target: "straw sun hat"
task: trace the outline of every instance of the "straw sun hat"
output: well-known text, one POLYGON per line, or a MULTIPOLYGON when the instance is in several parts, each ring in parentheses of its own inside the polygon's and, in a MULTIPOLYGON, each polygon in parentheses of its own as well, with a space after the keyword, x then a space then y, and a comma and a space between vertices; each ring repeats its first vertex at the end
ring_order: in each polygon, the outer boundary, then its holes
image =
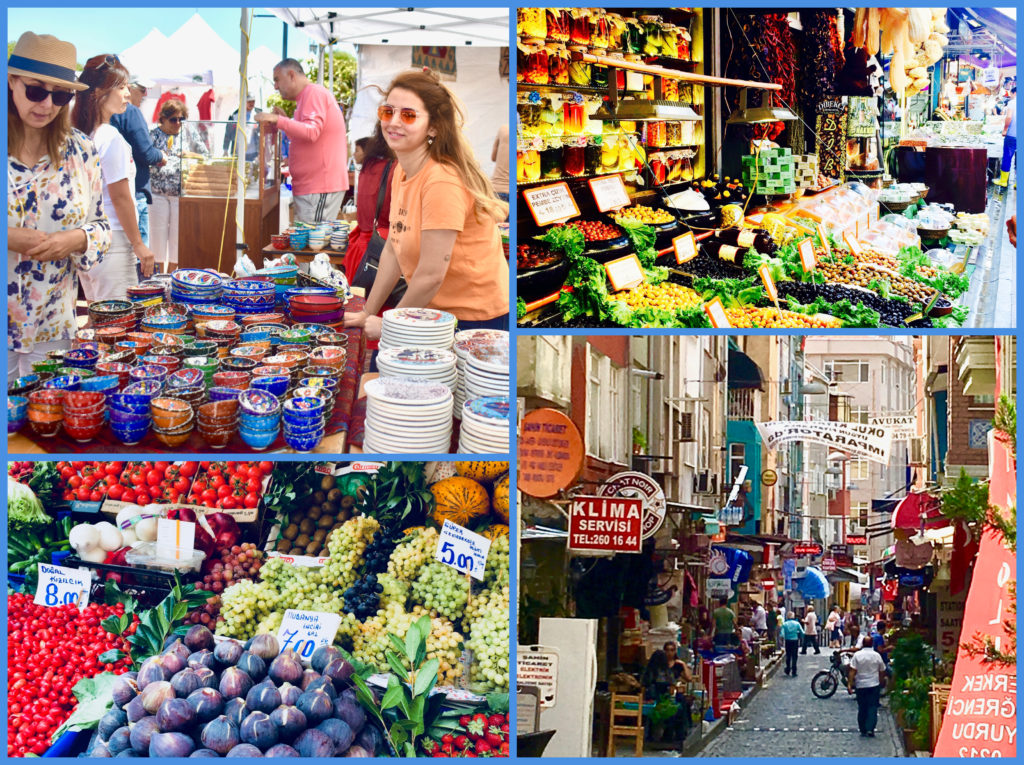
POLYGON ((19 39, 8 61, 8 73, 34 78, 47 83, 80 91, 87 90, 89 86, 78 81, 75 74, 76 60, 76 50, 73 44, 62 41, 51 35, 39 35, 27 31, 19 39))

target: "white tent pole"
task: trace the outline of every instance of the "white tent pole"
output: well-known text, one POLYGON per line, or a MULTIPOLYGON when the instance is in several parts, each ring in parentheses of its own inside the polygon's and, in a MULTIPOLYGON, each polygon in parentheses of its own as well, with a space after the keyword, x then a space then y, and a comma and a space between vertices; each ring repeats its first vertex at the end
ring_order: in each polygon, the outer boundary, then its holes
POLYGON ((318 76, 317 80, 319 85, 323 87, 324 81, 324 47, 322 44, 318 46, 318 76))
MULTIPOLYGON (((239 105, 236 117, 234 146, 236 157, 235 165, 236 175, 236 244, 245 244, 244 228, 245 208, 245 159, 247 143, 243 127, 246 115, 245 110, 248 97, 247 88, 247 63, 249 47, 248 28, 248 10, 243 7, 240 13, 240 42, 241 48, 239 60, 239 105)), ((237 263, 241 251, 236 248, 235 261, 237 263)))
POLYGON ((329 66, 329 74, 330 90, 333 95, 334 91, 334 45, 332 41, 328 46, 329 66))

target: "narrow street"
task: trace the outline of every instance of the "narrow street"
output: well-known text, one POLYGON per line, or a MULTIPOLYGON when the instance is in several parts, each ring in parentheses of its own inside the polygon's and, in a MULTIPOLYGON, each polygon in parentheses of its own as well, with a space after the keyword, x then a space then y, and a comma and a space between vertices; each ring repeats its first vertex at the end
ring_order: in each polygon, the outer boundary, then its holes
POLYGON ((711 741, 697 756, 710 757, 729 757, 750 756, 754 753, 774 757, 888 757, 903 756, 903 747, 885 699, 880 707, 876 738, 860 737, 857 726, 857 705, 854 697, 841 688, 829 699, 817 699, 810 691, 811 679, 815 673, 828 667, 831 651, 824 648, 819 656, 812 651, 799 657, 798 677, 787 677, 780 668, 740 714, 740 718, 711 741))

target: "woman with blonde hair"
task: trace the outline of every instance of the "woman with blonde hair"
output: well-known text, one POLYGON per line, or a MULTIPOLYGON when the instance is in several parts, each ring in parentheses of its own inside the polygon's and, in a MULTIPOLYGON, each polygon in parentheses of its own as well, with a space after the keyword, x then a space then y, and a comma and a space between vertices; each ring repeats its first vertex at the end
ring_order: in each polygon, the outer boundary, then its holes
POLYGON ((490 180, 483 174, 463 133, 464 110, 436 74, 426 69, 408 71, 397 76, 387 89, 384 102, 378 107, 380 131, 399 163, 392 180, 389 234, 380 256, 379 270, 362 312, 346 317, 346 326, 364 326, 368 339, 379 339, 381 322, 377 315, 402 276, 409 285, 398 307, 429 307, 450 312, 458 318, 460 328, 508 328, 509 272, 503 253, 497 224, 505 219, 509 206, 497 198, 490 180))
POLYGON ((110 248, 100 263, 82 278, 84 295, 90 301, 127 298, 127 287, 138 283, 137 263, 141 263, 141 271, 144 276, 152 275, 154 264, 153 252, 144 244, 139 228, 134 186, 136 170, 130 144, 110 122, 112 115, 123 113, 130 102, 129 73, 116 56, 101 54, 88 59, 79 79, 89 88, 77 97, 72 114, 72 121, 76 128, 91 137, 99 155, 103 176, 103 203, 110 224, 112 237, 110 248))
POLYGON ((31 364, 46 357, 49 351, 69 349, 75 328, 75 301, 78 289, 77 275, 94 267, 110 246, 110 229, 102 204, 103 181, 98 156, 90 139, 70 126, 69 104, 75 93, 88 88, 75 77, 76 53, 74 46, 55 37, 27 32, 20 37, 8 60, 8 380, 31 373, 31 364))

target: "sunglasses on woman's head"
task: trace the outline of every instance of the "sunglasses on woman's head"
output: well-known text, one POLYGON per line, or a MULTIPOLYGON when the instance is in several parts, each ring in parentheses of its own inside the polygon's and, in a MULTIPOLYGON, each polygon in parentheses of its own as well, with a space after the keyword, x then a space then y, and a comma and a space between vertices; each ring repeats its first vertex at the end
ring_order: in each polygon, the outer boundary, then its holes
POLYGON ((74 96, 74 92, 62 90, 49 90, 39 85, 32 85, 23 82, 26 97, 31 101, 37 103, 44 102, 49 96, 55 106, 62 107, 68 104, 74 96))
MULTIPOLYGON (((411 125, 415 123, 420 112, 411 108, 402 108, 397 110, 401 121, 406 125, 411 125)), ((396 108, 390 105, 385 104, 378 106, 377 115, 381 122, 390 122, 393 118, 396 112, 396 108)))

